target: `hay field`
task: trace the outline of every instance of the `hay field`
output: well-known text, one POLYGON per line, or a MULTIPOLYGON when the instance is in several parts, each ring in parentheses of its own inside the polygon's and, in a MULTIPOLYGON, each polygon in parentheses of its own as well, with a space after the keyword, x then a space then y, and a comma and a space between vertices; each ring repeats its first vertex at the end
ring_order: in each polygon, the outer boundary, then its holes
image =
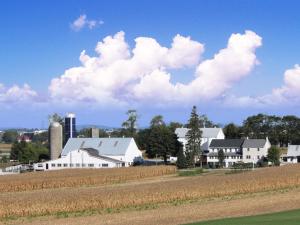
POLYGON ((68 169, 55 171, 37 172, 0 177, 0 192, 7 192, 30 191, 42 189, 48 189, 70 187, 91 186, 118 183, 130 181, 159 176, 167 175, 176 173, 176 167, 172 166, 159 166, 155 167, 137 167, 123 168, 101 169, 68 169))
POLYGON ((140 181, 126 184, 85 187, 58 188, 19 192, 3 191, 0 195, 0 217, 19 216, 53 215, 59 213, 68 213, 84 211, 110 212, 115 210, 130 209, 144 209, 154 207, 159 207, 159 204, 180 204, 187 201, 206 200, 212 198, 228 198, 239 195, 294 188, 300 186, 300 165, 293 165, 284 167, 268 168, 239 174, 221 175, 206 175, 193 177, 177 178, 172 177, 158 182, 140 181))

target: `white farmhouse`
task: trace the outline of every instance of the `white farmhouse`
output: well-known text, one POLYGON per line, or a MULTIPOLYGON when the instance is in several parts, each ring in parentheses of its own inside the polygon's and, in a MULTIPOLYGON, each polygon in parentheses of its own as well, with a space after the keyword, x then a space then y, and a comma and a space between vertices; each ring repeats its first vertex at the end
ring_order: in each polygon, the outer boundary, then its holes
POLYGON ((224 160, 225 166, 225 167, 229 167, 233 165, 234 163, 243 161, 242 160, 242 145, 244 141, 243 139, 213 139, 210 144, 209 148, 209 152, 205 155, 207 160, 207 165, 210 167, 214 167, 214 166, 219 164, 218 151, 223 150, 225 158, 224 160))
POLYGON ((268 151, 268 150, 271 146, 271 144, 268 138, 268 137, 265 139, 245 139, 245 140, 242 146, 243 150, 243 162, 246 163, 256 163, 261 160, 265 157, 267 157, 268 151))
POLYGON ((142 159, 142 153, 138 148, 133 138, 70 138, 65 146, 62 151, 60 158, 42 163, 38 163, 34 164, 34 170, 52 170, 72 168, 106 168, 127 167, 131 165, 136 161, 142 159))
POLYGON ((288 149, 286 157, 286 162, 289 163, 299 163, 300 161, 300 145, 290 145, 289 144, 288 149))
MULTIPOLYGON (((202 132, 201 144, 201 148, 203 152, 208 152, 210 143, 214 139, 224 139, 225 137, 225 136, 222 129, 220 128, 200 128, 200 129, 202 132)), ((185 150, 186 148, 187 140, 186 136, 189 129, 187 128, 177 128, 175 131, 175 133, 178 137, 178 141, 182 143, 183 145, 183 149, 185 150)))

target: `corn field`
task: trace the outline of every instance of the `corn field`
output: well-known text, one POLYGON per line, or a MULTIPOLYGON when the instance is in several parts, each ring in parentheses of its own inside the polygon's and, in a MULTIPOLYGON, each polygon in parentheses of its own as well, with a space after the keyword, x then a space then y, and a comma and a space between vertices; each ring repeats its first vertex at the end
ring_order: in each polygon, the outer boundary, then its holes
POLYGON ((176 167, 172 166, 158 166, 154 167, 136 167, 124 168, 102 169, 75 169, 30 173, 0 177, 0 192, 6 192, 29 191, 43 189, 47 189, 69 187, 92 186, 119 183, 153 177, 167 175, 176 173, 176 167))
MULTIPOLYGON (((26 216, 49 215, 64 212, 64 213, 91 210, 96 210, 119 209, 131 207, 141 207, 149 205, 189 200, 196 200, 232 196, 242 194, 279 190, 289 188, 295 188, 300 186, 300 165, 287 166, 272 168, 267 168, 259 170, 236 174, 225 175, 215 174, 192 177, 172 177, 151 182, 151 180, 141 180, 137 182, 131 182, 116 185, 88 186, 83 185, 79 187, 77 182, 73 188, 69 183, 67 188, 59 188, 67 186, 61 184, 60 187, 51 188, 47 187, 47 189, 31 187, 21 192, 19 188, 15 191, 9 190, 5 190, 1 186, 0 201, 0 218, 11 216, 26 216)), ((44 175, 38 175, 41 181, 42 176, 46 181, 49 176, 51 181, 56 179, 53 174, 49 173, 44 175)), ((138 168, 135 175, 128 176, 138 179, 141 177, 139 170, 145 168, 138 168)), ((174 173, 175 169, 170 167, 167 172, 155 172, 163 174, 174 173)), ((72 179, 76 181, 76 175, 68 171, 65 178, 68 182, 68 173, 72 174, 72 179)), ((119 176, 124 176, 121 170, 119 176)), ((2 180, 0 185, 6 185, 2 180)), ((88 176, 88 172, 84 171, 85 175, 88 176)), ((85 176, 80 175, 81 179, 85 176)), ((63 180, 63 177, 58 178, 63 180)))

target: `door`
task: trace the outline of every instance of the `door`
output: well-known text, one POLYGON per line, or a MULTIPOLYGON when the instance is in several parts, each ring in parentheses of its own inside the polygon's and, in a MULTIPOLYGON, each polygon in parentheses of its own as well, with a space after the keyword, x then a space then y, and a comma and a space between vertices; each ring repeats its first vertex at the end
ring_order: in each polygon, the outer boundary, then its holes
POLYGON ((46 163, 46 170, 48 170, 48 163, 46 163))

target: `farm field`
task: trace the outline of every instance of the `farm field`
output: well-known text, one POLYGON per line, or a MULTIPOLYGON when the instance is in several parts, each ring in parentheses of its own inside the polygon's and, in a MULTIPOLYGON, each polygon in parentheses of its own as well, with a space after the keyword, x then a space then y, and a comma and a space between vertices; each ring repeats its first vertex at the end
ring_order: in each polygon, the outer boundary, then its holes
MULTIPOLYGON (((142 170, 146 175, 146 170, 157 171, 153 173, 148 171, 149 176, 141 175, 131 175, 132 180, 116 178, 129 171, 121 169, 115 171, 93 170, 90 175, 87 171, 63 171, 52 173, 25 174, 29 179, 24 178, 25 188, 19 184, 19 188, 10 190, 2 187, 0 195, 0 217, 2 222, 6 224, 104 224, 177 224, 226 217, 252 215, 300 208, 300 165, 291 165, 274 168, 267 168, 235 174, 227 174, 223 172, 211 172, 196 176, 189 177, 175 176, 176 169, 172 167, 145 167, 127 168, 131 171, 135 170, 133 174, 139 174, 142 170), (44 180, 47 185, 47 175, 51 184, 56 180, 55 175, 59 178, 54 186, 44 185, 32 186, 44 180), (93 182, 87 182, 82 184, 76 180, 76 172, 79 178, 89 180, 89 176, 93 177, 93 182), (63 184, 71 175, 75 183, 67 182, 68 186, 63 184), (94 173, 101 173, 100 179, 103 181, 98 181, 94 173), (158 218, 153 219, 153 215, 158 218)), ((9 185, 15 182, 12 175, 10 179, 5 176, 5 180, 10 180, 9 185)), ((6 184, 0 177, 0 185, 6 184)))
POLYGON ((217 220, 211 221, 207 221, 196 223, 188 224, 191 225, 223 225, 227 224, 234 225, 256 225, 260 224, 267 225, 298 225, 300 220, 300 210, 294 210, 292 211, 288 211, 270 214, 259 215, 255 216, 242 217, 238 218, 232 218, 217 220))

